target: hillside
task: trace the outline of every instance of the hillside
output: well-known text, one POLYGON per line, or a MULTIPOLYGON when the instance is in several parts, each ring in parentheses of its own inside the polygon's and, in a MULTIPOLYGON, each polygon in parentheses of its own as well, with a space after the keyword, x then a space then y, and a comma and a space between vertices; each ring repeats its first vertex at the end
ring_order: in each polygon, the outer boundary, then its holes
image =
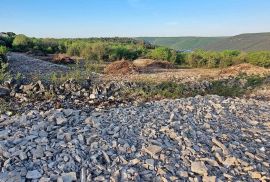
POLYGON ((268 50, 270 50, 270 33, 256 33, 252 34, 242 34, 235 36, 226 38, 213 43, 205 46, 204 48, 208 50, 217 50, 232 49, 246 51, 268 50))
POLYGON ((144 40, 150 42, 151 44, 165 46, 173 49, 180 50, 184 49, 191 50, 200 48, 204 48, 205 46, 210 45, 224 39, 226 37, 138 37, 137 40, 144 40))
POLYGON ((242 34, 230 37, 140 37, 136 39, 140 40, 144 40, 156 45, 166 46, 178 50, 188 49, 192 50, 200 48, 200 49, 211 50, 216 50, 218 51, 227 49, 234 50, 250 51, 265 50, 270 50, 270 33, 253 33, 251 34, 242 34))

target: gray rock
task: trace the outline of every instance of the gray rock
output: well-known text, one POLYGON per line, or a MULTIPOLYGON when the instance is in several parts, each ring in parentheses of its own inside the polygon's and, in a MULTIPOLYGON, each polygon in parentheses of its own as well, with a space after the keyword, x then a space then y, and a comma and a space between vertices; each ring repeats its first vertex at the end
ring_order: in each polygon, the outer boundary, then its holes
POLYGON ((0 97, 4 97, 9 96, 10 92, 11 91, 7 88, 0 86, 0 97))
POLYGON ((26 175, 26 178, 29 179, 38 179, 42 177, 42 175, 38 170, 34 170, 32 171, 28 171, 26 175))
POLYGON ((191 165, 191 171, 198 174, 203 175, 201 176, 207 175, 207 168, 203 162, 199 161, 197 162, 192 162, 191 165))
POLYGON ((68 173, 64 173, 62 174, 60 179, 64 182, 72 182, 77 181, 76 172, 72 172, 68 173))

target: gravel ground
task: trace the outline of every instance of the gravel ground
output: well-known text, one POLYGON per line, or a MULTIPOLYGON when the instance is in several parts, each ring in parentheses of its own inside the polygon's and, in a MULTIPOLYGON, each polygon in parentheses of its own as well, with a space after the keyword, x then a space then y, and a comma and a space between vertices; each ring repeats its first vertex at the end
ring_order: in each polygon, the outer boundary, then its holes
POLYGON ((173 100, 167 100, 156 102, 146 103, 140 106, 135 106, 124 108, 117 108, 86 113, 79 110, 64 109, 41 112, 33 110, 19 116, 9 117, 2 115, 0 119, 0 156, 1 172, 0 177, 1 181, 22 181, 26 179, 36 181, 161 181, 270 181, 270 102, 251 100, 226 98, 215 96, 206 96, 173 100))
POLYGON ((37 75, 44 76, 48 75, 54 72, 58 73, 60 72, 64 72, 68 71, 68 67, 67 66, 54 64, 49 62, 38 59, 33 58, 22 53, 18 53, 10 52, 8 55, 8 61, 10 69, 12 74, 17 75, 15 74, 20 73, 26 77, 37 76, 37 75))

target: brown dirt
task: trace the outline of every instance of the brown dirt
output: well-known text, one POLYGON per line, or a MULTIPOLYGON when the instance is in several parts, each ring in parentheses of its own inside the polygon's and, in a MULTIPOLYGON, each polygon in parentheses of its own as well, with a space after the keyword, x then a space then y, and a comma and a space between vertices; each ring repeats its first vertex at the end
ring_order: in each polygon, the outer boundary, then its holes
POLYGON ((245 73, 249 75, 252 74, 263 74, 261 75, 265 74, 270 73, 268 69, 261 67, 255 66, 247 63, 243 63, 243 64, 236 65, 226 68, 225 68, 220 71, 220 75, 234 75, 242 73, 245 73))
POLYGON ((134 60, 133 63, 135 66, 141 69, 151 68, 154 69, 169 69, 174 67, 172 63, 165 61, 158 61, 150 59, 136 59, 138 60, 134 60))
POLYGON ((136 66, 131 62, 130 61, 126 61, 122 60, 123 61, 116 61, 110 64, 105 67, 104 72, 106 74, 111 74, 120 75, 133 74, 138 72, 138 70, 136 66))
POLYGON ((55 54, 53 57, 52 61, 53 63, 62 64, 73 64, 75 63, 74 59, 73 59, 70 57, 64 54, 55 54))
POLYGON ((106 76, 108 75, 103 75, 103 79, 108 80, 116 80, 139 81, 144 81, 157 82, 170 81, 179 82, 183 83, 191 81, 210 80, 214 80, 225 79, 229 77, 235 77, 239 75, 239 73, 245 73, 248 75, 252 75, 252 74, 256 75, 260 74, 261 75, 269 75, 270 73, 270 69, 263 68, 247 64, 242 64, 234 66, 224 69, 205 69, 201 68, 183 69, 161 69, 155 70, 155 72, 146 72, 129 75, 123 77, 122 75, 114 75, 106 76))

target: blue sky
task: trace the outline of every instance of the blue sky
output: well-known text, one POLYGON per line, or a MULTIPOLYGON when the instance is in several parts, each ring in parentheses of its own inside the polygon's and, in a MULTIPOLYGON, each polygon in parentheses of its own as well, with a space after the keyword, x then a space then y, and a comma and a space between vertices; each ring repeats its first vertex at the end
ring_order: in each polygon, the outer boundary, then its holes
POLYGON ((29 36, 44 37, 97 37, 120 36, 134 37, 139 36, 223 36, 234 35, 242 33, 263 32, 270 32, 270 0, 0 0, 0 31, 12 31, 16 33, 22 33, 29 36))

